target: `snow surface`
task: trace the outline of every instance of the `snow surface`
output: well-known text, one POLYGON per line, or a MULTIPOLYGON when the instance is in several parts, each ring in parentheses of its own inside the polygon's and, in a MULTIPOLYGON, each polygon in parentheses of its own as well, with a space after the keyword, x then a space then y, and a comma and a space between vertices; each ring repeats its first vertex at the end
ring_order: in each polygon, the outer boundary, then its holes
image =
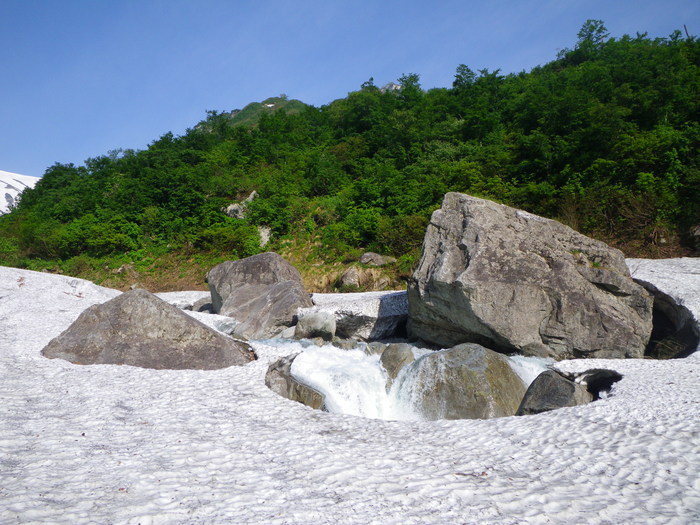
POLYGON ((10 206, 14 206, 17 203, 19 195, 24 189, 34 187, 40 178, 17 174, 0 170, 0 214, 8 213, 10 210, 10 206))
POLYGON ((529 524, 576 523, 605 524, 684 524, 700 522, 700 353, 682 360, 580 360, 557 363, 562 370, 580 371, 593 367, 613 368, 624 375, 605 400, 533 416, 481 420, 400 422, 324 413, 276 396, 263 385, 268 364, 286 351, 255 342, 259 360, 245 366, 213 371, 155 370, 113 365, 82 366, 41 357, 40 350, 89 306, 119 294, 77 279, 0 267, 0 524, 213 524, 217 523, 296 524, 529 524))
POLYGON ((633 278, 653 285, 656 289, 673 298, 676 303, 682 305, 688 309, 694 321, 700 325, 700 258, 691 258, 686 257, 682 258, 650 260, 652 259, 627 259, 626 262, 633 278))

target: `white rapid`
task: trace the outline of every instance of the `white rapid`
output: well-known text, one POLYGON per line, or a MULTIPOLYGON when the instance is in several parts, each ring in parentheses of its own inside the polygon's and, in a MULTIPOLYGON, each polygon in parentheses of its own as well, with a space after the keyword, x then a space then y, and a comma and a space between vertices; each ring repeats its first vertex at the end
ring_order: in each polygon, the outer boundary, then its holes
MULTIPOLYGON (((420 389, 430 388, 421 377, 420 357, 430 352, 422 349, 414 348, 415 361, 402 369, 388 391, 387 388, 387 373, 381 365, 379 354, 371 354, 359 349, 355 350, 344 350, 328 345, 320 347, 314 346, 305 346, 300 343, 286 343, 290 345, 296 345, 301 353, 294 360, 291 371, 295 378, 324 394, 327 411, 376 419, 397 420, 422 420, 420 413, 415 406, 415 400, 420 397, 420 389)), ((513 368, 528 386, 550 361, 518 357, 511 361, 513 368)))

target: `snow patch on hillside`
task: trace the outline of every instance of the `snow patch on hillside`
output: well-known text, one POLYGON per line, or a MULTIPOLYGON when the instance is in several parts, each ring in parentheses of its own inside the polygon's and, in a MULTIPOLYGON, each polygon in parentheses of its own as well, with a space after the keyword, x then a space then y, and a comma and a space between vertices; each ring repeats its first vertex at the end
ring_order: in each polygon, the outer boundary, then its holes
POLYGON ((18 202, 20 193, 27 188, 33 188, 39 178, 7 172, 0 170, 0 214, 8 213, 13 206, 18 202))

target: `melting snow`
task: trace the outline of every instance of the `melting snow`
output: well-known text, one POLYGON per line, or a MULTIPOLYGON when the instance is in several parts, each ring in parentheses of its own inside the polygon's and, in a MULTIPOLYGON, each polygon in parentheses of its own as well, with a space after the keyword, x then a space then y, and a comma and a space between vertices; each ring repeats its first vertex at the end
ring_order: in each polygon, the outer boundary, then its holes
POLYGON ((103 302, 119 293, 80 280, 0 267, 0 524, 52 523, 175 524, 247 523, 288 524, 482 523, 491 524, 612 523, 683 524, 700 522, 700 352, 684 360, 583 360, 558 363, 558 368, 571 371, 599 367, 615 369, 624 375, 605 400, 534 416, 478 421, 399 422, 323 413, 277 396, 263 385, 268 364, 291 349, 254 343, 260 359, 246 366, 214 371, 168 371, 109 365, 81 366, 41 357, 40 349, 63 330, 90 304, 103 302))

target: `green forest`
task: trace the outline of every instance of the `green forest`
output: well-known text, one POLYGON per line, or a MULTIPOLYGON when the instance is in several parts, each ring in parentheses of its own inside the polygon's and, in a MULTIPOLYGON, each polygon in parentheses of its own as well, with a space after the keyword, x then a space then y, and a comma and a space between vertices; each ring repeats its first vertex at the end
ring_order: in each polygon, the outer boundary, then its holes
POLYGON ((371 78, 345 97, 317 108, 281 95, 233 112, 208 111, 205 119, 180 136, 167 133, 143 150, 120 150, 86 160, 83 165, 54 164, 32 190, 25 191, 16 209, 0 218, 0 264, 39 270, 46 269, 103 281, 126 264, 142 272, 179 272, 201 282, 210 265, 272 249, 318 272, 354 261, 367 250, 397 257, 393 270, 395 283, 409 275, 418 258, 427 220, 449 190, 495 200, 558 220, 582 232, 621 248, 627 256, 658 257, 697 254, 700 226, 700 40, 677 31, 665 38, 649 38, 645 33, 611 38, 602 21, 590 20, 583 25, 573 47, 562 50, 549 64, 512 75, 458 64, 451 87, 423 90, 418 73, 405 74, 393 85, 380 89, 371 78), (221 210, 247 197, 254 189, 258 194, 243 219, 230 218, 221 210), (258 226, 271 229, 271 242, 262 249, 258 226))

